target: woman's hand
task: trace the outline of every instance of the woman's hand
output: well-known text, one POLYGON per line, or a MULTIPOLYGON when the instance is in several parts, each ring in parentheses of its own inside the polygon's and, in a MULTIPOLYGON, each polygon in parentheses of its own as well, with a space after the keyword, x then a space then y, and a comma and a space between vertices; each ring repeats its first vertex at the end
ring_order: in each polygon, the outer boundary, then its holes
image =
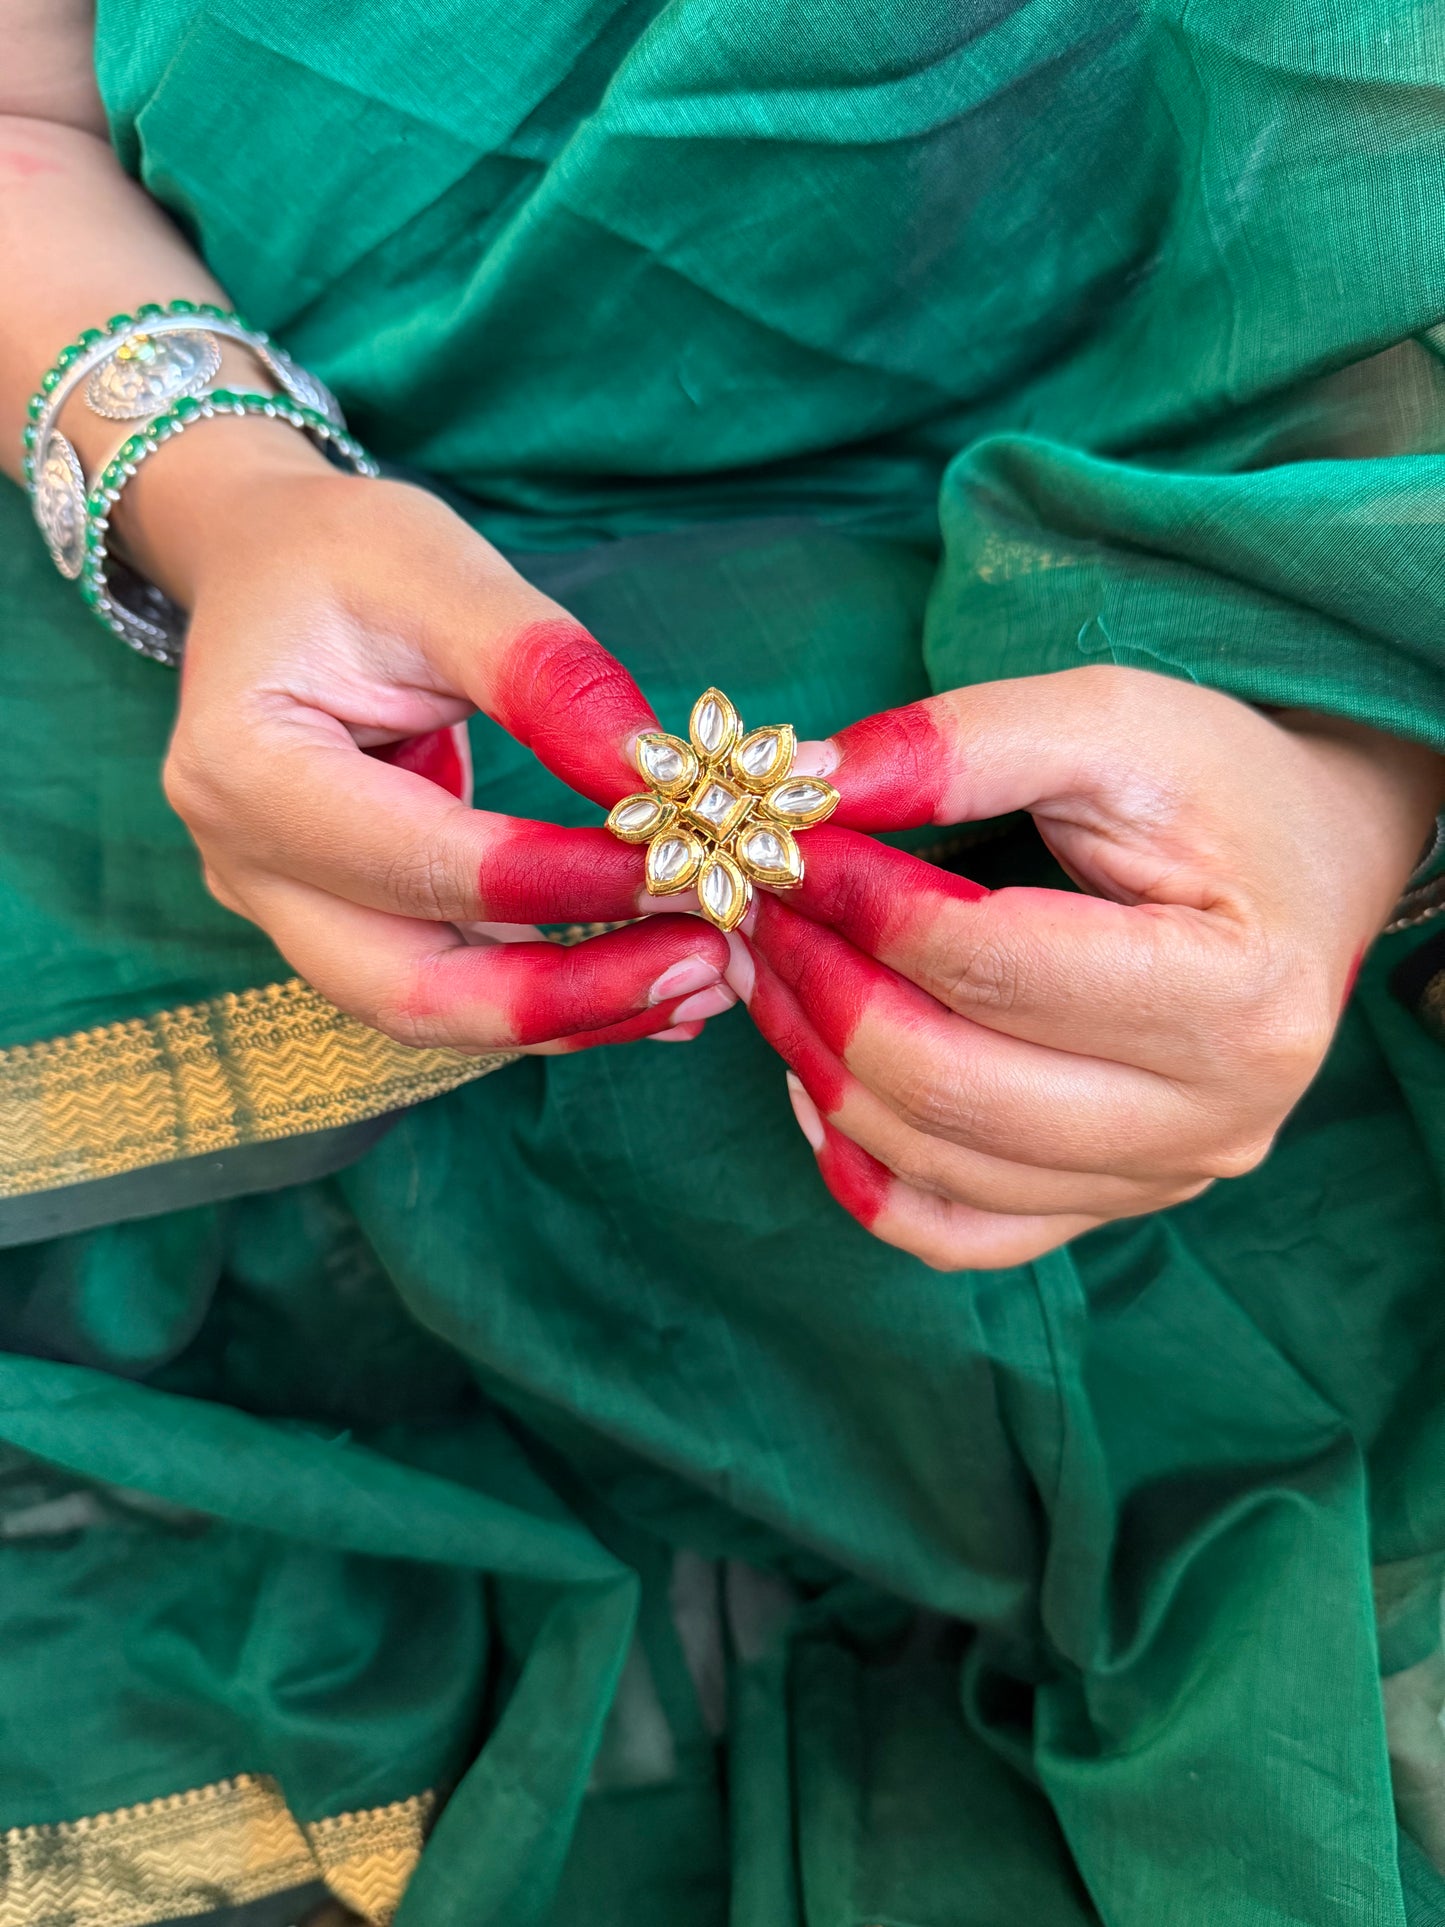
POLYGON ((344 1009, 408 1044, 561 1049, 695 1027, 733 998, 721 981, 725 940, 696 919, 664 917, 572 947, 522 941, 533 922, 613 920, 637 915, 644 856, 600 829, 568 830, 471 810, 431 780, 364 751, 445 728, 482 708, 581 793, 607 805, 637 785, 627 746, 656 720, 628 673, 564 611, 533 589, 440 500, 405 484, 359 480, 333 471, 294 431, 257 419, 215 422, 170 446, 136 478, 122 533, 140 563, 193 609, 177 721, 165 772, 167 795, 196 838, 213 894, 266 931, 299 973, 344 1009))
POLYGON ((1229 697, 1144 671, 1090 667, 962 690, 862 722, 806 755, 843 793, 834 823, 806 834, 806 881, 785 900, 763 898, 729 977, 789 1067, 795 1108, 834 1196, 877 1235, 944 1269, 1021 1263, 1106 1220, 1165 1207, 1257 1165, 1322 1061, 1363 951, 1385 922, 1445 792, 1445 764, 1425 750, 1354 726, 1301 715, 1265 715, 1229 697), (1027 808, 1056 857, 1089 895, 1026 887, 987 892, 855 832, 988 818, 1027 808))

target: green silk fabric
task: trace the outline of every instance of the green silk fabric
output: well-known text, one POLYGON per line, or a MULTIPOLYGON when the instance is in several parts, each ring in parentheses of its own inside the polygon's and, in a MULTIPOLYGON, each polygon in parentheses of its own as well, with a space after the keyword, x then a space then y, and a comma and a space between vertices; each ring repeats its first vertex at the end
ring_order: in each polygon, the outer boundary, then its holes
MULTIPOLYGON (((272 1774, 306 1820, 441 1788, 449 1797, 397 1927, 1428 1927, 1445 1919, 1445 1399, 1445 1053, 1388 991, 1409 934, 1376 946, 1323 1073, 1255 1174, 1011 1272, 944 1277, 868 1238, 824 1194, 773 1058, 736 1011, 691 1045, 525 1061, 416 1109, 338 1176, 74 1232, 0 1254, 0 1829, 107 1811, 243 1772, 272 1774)), ((119 155, 192 235, 242 310, 332 383, 377 453, 436 476, 636 673, 670 726, 716 680, 749 716, 820 732, 935 688, 1109 660, 1354 717, 1445 748, 1445 409, 1441 6, 1413 0, 874 6, 565 0, 544 9, 257 0, 100 0, 96 63, 119 155)), ((211 903, 156 783, 175 684, 110 641, 52 576, 17 491, 0 500, 0 694, 14 747, 0 847, 7 952, 0 1043, 19 1045, 286 975, 264 939, 211 903)), ((516 813, 597 820, 491 725, 474 726, 479 804, 516 813)), ((1028 836, 1006 833, 980 852, 988 882, 1034 873, 1028 836)))

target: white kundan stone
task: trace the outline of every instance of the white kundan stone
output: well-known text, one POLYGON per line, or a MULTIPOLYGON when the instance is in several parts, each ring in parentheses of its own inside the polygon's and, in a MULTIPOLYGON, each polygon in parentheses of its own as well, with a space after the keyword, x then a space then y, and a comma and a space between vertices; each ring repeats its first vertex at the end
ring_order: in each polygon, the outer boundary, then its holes
POLYGON ((727 920, 736 899, 737 885, 731 872, 721 864, 712 864, 703 874, 699 894, 706 907, 720 920, 727 920))
POLYGON ((660 815, 659 805, 651 799, 641 799, 629 804, 618 812, 616 819, 617 827, 629 833, 640 834, 646 832, 660 815))
POLYGON ((782 843, 775 833, 766 829, 760 829, 751 833, 746 840, 745 849, 749 860, 763 870, 781 870, 787 866, 782 843))
POLYGON ((655 877, 664 882, 673 880, 685 870, 689 857, 689 846, 682 838, 668 837, 652 847, 650 867, 655 877))
POLYGON ((711 783, 695 807, 696 812, 712 823, 720 823, 725 819, 737 801, 736 795, 721 784, 711 783))
POLYGON ((683 773, 685 765, 681 752, 671 744, 653 742, 644 746, 643 756, 648 772, 657 780, 665 783, 677 780, 683 773))
POLYGON ((768 806, 781 815, 805 815, 821 805, 826 799, 826 792, 817 785, 806 781, 799 781, 783 785, 768 798, 768 806))
POLYGON ((740 762, 747 774, 753 777, 761 777, 767 773, 776 759, 778 751, 778 738, 776 732, 763 732, 749 739, 740 750, 740 762))
POLYGON ((709 699, 700 708, 696 725, 698 738, 708 755, 714 755, 724 739, 726 728, 726 719, 720 706, 715 699, 709 699))

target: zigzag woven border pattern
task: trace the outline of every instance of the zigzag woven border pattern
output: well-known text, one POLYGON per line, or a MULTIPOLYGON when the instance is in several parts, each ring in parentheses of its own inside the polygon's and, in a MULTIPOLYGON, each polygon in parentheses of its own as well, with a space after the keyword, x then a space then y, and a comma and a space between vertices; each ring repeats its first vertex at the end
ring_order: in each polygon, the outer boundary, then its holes
POLYGON ((408 1048, 346 1016, 297 978, 292 980, 32 1045, 0 1050, 0 1196, 18 1196, 263 1141, 310 1133, 362 1121, 456 1087, 515 1060, 513 1051, 471 1056, 456 1051, 408 1048))
POLYGON ((275 1782, 263 1776, 242 1776, 137 1806, 55 1825, 16 1829, 0 1836, 0 1927, 143 1927, 214 1912, 321 1880, 371 1927, 389 1927, 420 1853, 436 1799, 429 1791, 390 1805, 302 1824, 291 1815, 275 1782))

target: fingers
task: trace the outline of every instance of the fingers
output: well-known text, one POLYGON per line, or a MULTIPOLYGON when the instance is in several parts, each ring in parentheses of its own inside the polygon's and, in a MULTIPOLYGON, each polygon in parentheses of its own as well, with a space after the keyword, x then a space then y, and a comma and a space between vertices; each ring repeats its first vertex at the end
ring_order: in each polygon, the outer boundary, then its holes
POLYGON ((717 984, 679 999, 674 996, 620 1023, 575 1033, 535 1047, 533 1055, 568 1054, 597 1047, 645 1040, 663 1043, 692 1042, 703 1032, 708 1018, 723 1013, 737 1002, 735 994, 724 984, 717 984))
POLYGON ((1025 1262, 1097 1223, 1090 1217, 1002 1215, 914 1189, 822 1115, 804 1085, 808 1082, 842 1102, 850 1079, 809 1024, 799 1005, 759 957, 741 972, 741 986, 751 1014, 792 1067, 789 1090, 798 1121, 813 1150, 825 1185, 840 1206, 877 1237, 943 1270, 996 1268, 1025 1262))
POLYGON ((813 1148, 824 1183, 835 1200, 880 1240, 909 1253, 936 1270, 952 1271, 1005 1268, 1026 1263, 1096 1226, 1094 1218, 999 1216, 935 1195, 911 1189, 819 1115, 795 1079, 790 1089, 800 1126, 813 1148))
MULTIPOLYGON (((777 978, 763 955, 750 953, 751 968, 737 969, 741 944, 736 942, 728 978, 743 995, 755 1024, 788 1065, 795 1110, 804 1124, 804 1105, 906 1189, 949 1200, 990 1217, 1005 1216, 1035 1220, 1051 1217, 1090 1222, 1142 1213, 1195 1193, 1201 1186, 1173 1187, 1122 1180, 1105 1173, 1060 1171, 1005 1160, 954 1145, 909 1127, 859 1083, 821 1040, 793 993, 777 978)), ((869 1169, 838 1152, 829 1156, 858 1175, 869 1169)), ((821 1154, 825 1144, 810 1139, 821 1154)))
POLYGON ((471 803, 473 776, 469 736, 466 722, 459 722, 396 741, 382 744, 368 751, 378 760, 424 777, 461 802, 471 803))
POLYGON ((399 918, 343 902, 303 884, 265 879, 259 901, 246 901, 243 909, 262 923, 294 968, 337 1006, 406 1044, 473 1051, 542 1045, 642 1019, 638 1034, 648 1034, 653 1012, 661 1029, 700 1013, 686 1010, 688 1000, 718 985, 727 955, 725 938, 692 918, 658 918, 572 946, 530 942, 471 945, 453 928, 399 918))
MULTIPOLYGON (((1248 1019, 1258 1017, 1271 988, 1247 954, 1247 939, 1237 926, 1180 906, 1124 905, 1068 891, 1011 887, 994 893, 860 834, 826 825, 808 833, 805 877, 787 904, 828 925, 954 1012, 1018 1039, 1184 1078, 1200 1078, 1226 1068, 1231 1035, 1245 1035, 1248 1019)), ((1276 986, 1283 1012, 1301 1006, 1299 972, 1289 971, 1276 986)))
MULTIPOLYGON (((1226 709, 1236 729, 1253 713, 1234 699, 1186 684, 1171 684, 1171 707, 1184 718, 1179 742, 1171 742, 1164 772, 1151 775, 1151 744, 1142 742, 1132 680, 1166 681, 1150 672, 1091 666, 1039 676, 973 685, 861 720, 823 744, 800 746, 816 773, 828 776, 841 793, 834 824, 877 831, 991 818, 1058 802, 1129 790, 1134 808, 1144 816, 1167 809, 1194 763, 1208 764, 1211 724, 1226 709)), ((1272 727, 1257 717, 1261 750, 1272 727)))
POLYGON ((458 689, 579 793, 608 808, 638 785, 630 748, 638 732, 658 728, 656 717, 629 671, 570 614, 530 585, 493 550, 480 543, 470 553, 475 573, 454 585, 462 592, 439 645, 446 653, 448 677, 458 689))
POLYGON ((344 727, 317 712, 296 710, 270 724, 263 754, 168 773, 171 793, 212 867, 246 893, 245 870, 276 873, 377 911, 438 921, 565 922, 611 921, 634 916, 644 877, 645 852, 622 843, 601 828, 573 830, 472 810, 428 777, 357 751, 344 727))
POLYGON ((773 898, 760 898, 750 943, 792 991, 820 1038, 861 1084, 915 1130, 998 1158, 1058 1170, 1105 1171, 1130 1179, 1194 1182, 1224 1172, 1193 1162, 1208 1152, 1208 1118, 1195 1115, 1192 1098, 1170 1082, 1129 1066, 1050 1049, 1006 1036, 943 1010, 929 997, 825 927, 803 919, 773 898), (1160 1146, 1182 1145, 1178 1167, 1161 1158, 1160 1146))

